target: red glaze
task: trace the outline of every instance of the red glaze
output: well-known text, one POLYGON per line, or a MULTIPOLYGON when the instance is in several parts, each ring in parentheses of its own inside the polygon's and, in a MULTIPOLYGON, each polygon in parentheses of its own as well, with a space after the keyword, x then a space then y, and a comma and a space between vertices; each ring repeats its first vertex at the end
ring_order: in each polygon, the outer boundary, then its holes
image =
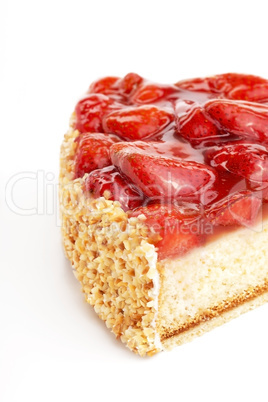
POLYGON ((75 159, 75 178, 83 177, 85 173, 88 173, 96 169, 111 165, 111 162, 109 148, 116 142, 120 141, 120 139, 114 135, 107 135, 99 133, 88 133, 78 138, 78 144, 75 159))
POLYGON ((84 98, 80 100, 76 106, 75 110, 76 116, 75 129, 79 130, 80 133, 93 132, 103 132, 102 120, 104 116, 112 111, 120 109, 122 106, 111 99, 107 96, 102 94, 89 94, 84 98))
POLYGON ((133 73, 129 73, 122 79, 120 83, 120 87, 124 94, 130 94, 137 89, 140 84, 141 84, 143 80, 142 76, 141 78, 138 74, 133 73))
POLYGON ((118 77, 104 77, 92 83, 89 88, 89 93, 96 93, 109 94, 115 91, 117 91, 118 87, 118 83, 119 79, 118 77))
POLYGON ((91 193, 96 198, 104 196, 104 192, 109 192, 109 199, 119 201, 122 207, 125 211, 134 209, 142 205, 144 198, 143 193, 133 185, 126 181, 125 179, 118 171, 114 166, 110 166, 105 168, 92 171, 87 177, 85 181, 85 189, 91 193))
POLYGON ((113 145, 110 151, 113 165, 117 167, 121 173, 125 174, 136 186, 142 190, 145 195, 155 200, 160 198, 165 199, 170 199, 193 200, 200 201, 208 190, 212 189, 217 177, 217 172, 213 169, 206 165, 191 161, 185 161, 155 154, 154 150, 151 150, 150 144, 147 143, 141 142, 129 143, 122 142, 113 145))
POLYGON ((152 231, 154 233, 158 234, 155 240, 158 250, 159 258, 172 258, 180 256, 184 254, 193 248, 202 244, 204 240, 204 236, 200 234, 198 228, 200 225, 201 218, 199 210, 195 205, 191 206, 185 206, 153 204, 143 207, 141 207, 132 212, 131 211, 131 216, 136 217, 140 215, 145 215, 146 219, 144 221, 152 231))
POLYGON ((217 94, 221 98, 225 98, 237 100, 246 100, 255 102, 268 100, 268 82, 263 78, 251 75, 232 73, 226 73, 228 74, 223 74, 205 78, 199 78, 181 81, 176 84, 179 88, 200 92, 206 92, 210 94, 217 94))
POLYGON ((268 141, 268 106, 241 101, 219 100, 211 101, 205 104, 205 109, 212 119, 220 125, 222 129, 250 140, 262 142, 268 141))
POLYGON ((254 196, 252 192, 248 191, 242 191, 232 194, 231 196, 221 200, 216 203, 206 210, 206 217, 212 224, 216 226, 220 225, 227 226, 233 225, 242 226, 251 226, 255 223, 262 201, 256 196, 254 196))
POLYGON ((207 237, 203 234, 162 232, 165 221, 172 227, 189 223, 188 210, 185 203, 191 203, 191 208, 194 212, 191 219, 207 223, 211 226, 251 226, 255 221, 263 200, 268 202, 268 104, 268 80, 250 75, 232 73, 181 81, 174 85, 161 85, 149 82, 135 73, 130 73, 123 78, 109 77, 98 80, 91 85, 87 96, 78 102, 75 110, 76 116, 75 128, 80 132, 75 160, 75 177, 82 177, 85 172, 90 172, 86 179, 85 189, 95 197, 104 195, 105 189, 109 191, 110 199, 119 201, 125 211, 130 210, 133 217, 142 213, 147 217, 145 222, 148 226, 159 225, 157 245, 160 259, 181 255, 198 245, 207 237))
POLYGON ((211 143, 218 143, 220 140, 220 132, 218 128, 216 123, 207 115, 202 107, 198 106, 193 108, 192 108, 190 112, 184 115, 178 119, 178 130, 181 136, 187 140, 193 145, 199 145, 205 140, 211 143))
POLYGON ((161 109, 154 106, 140 106, 142 107, 129 108, 111 113, 103 120, 104 131, 108 133, 113 133, 118 135, 127 140, 136 140, 151 137, 158 133, 174 120, 174 114, 165 109, 161 109))
POLYGON ((143 86, 139 87, 139 88, 135 93, 132 98, 132 102, 134 103, 141 104, 150 104, 158 101, 164 98, 169 98, 174 94, 179 93, 178 89, 174 86, 161 85, 151 84, 146 84, 143 86))
POLYGON ((207 160, 210 165, 220 171, 228 171, 234 175, 241 176, 251 181, 264 182, 268 182, 268 151, 264 146, 256 144, 244 143, 236 143, 238 142, 212 148, 207 151, 205 155, 207 160))

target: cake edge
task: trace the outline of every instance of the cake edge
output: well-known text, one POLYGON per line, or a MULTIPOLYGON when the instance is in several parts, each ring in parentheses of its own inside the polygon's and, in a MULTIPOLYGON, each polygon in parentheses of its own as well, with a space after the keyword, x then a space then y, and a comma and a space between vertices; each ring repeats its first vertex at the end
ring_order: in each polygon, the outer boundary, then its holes
POLYGON ((76 147, 75 137, 80 133, 73 129, 72 124, 65 136, 61 148, 59 191, 63 244, 66 256, 71 262, 76 278, 80 281, 86 301, 93 306, 96 312, 117 337, 133 351, 143 356, 152 355, 163 349, 156 328, 159 286, 159 273, 157 269, 157 254, 154 245, 148 241, 148 229, 139 218, 129 218, 120 206, 119 202, 107 200, 103 197, 96 199, 86 196, 83 191, 85 176, 81 179, 74 179, 74 159, 76 147))

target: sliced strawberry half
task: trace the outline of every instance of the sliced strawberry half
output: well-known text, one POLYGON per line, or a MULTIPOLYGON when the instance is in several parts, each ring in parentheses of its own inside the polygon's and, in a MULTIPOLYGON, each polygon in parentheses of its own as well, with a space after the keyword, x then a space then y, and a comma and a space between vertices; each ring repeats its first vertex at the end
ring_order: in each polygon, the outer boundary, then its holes
POLYGON ((108 94, 116 90, 118 90, 118 87, 119 77, 109 76, 100 79, 94 82, 90 85, 88 93, 97 93, 108 94))
MULTIPOLYGON (((225 74, 217 75, 210 78, 210 86, 216 90, 224 94, 228 98, 230 99, 255 101, 263 98, 263 93, 262 96, 259 92, 260 97, 256 96, 258 95, 256 89, 258 87, 261 85, 266 85, 266 89, 268 89, 267 85, 268 81, 260 77, 252 75, 241 74, 235 73, 229 73, 225 74)), ((267 98, 267 92, 266 95, 267 98)))
POLYGON ((171 258, 181 256, 185 254, 197 246, 201 245, 204 241, 204 236, 201 229, 201 217, 199 209, 195 206, 181 206, 157 204, 153 204, 137 209, 131 213, 131 217, 136 217, 141 216, 144 223, 148 226, 151 231, 155 244, 157 247, 159 259, 171 258), (154 236, 155 234, 159 236, 154 236))
POLYGON ((217 93, 211 84, 211 77, 206 77, 204 78, 199 78, 187 79, 180 81, 175 84, 175 86, 179 87, 179 88, 191 91, 200 92, 217 93))
POLYGON ((116 102, 105 95, 101 94, 90 94, 85 97, 78 102, 75 109, 76 117, 75 129, 79 130, 81 133, 92 132, 103 132, 102 120, 105 115, 115 110, 121 109, 123 106, 116 102))
POLYGON ((197 106, 197 107, 192 108, 192 110, 186 114, 180 117, 177 122, 178 130, 179 134, 187 140, 194 146, 200 145, 204 140, 214 142, 220 140, 220 132, 217 126, 205 112, 202 107, 197 106))
POLYGON ((205 111, 224 129, 243 138, 260 141, 268 141, 268 106, 241 101, 221 100, 214 100, 206 103, 205 107, 205 111))
POLYGON ((268 150, 262 145, 246 143, 232 143, 219 147, 215 147, 208 150, 205 155, 206 161, 213 167, 220 171, 228 171, 235 175, 241 176, 251 181, 268 182, 268 150))
POLYGON ((268 81, 260 77, 252 75, 230 73, 226 74, 215 76, 212 83, 215 89, 219 91, 224 93, 225 97, 236 100, 244 100, 256 102, 257 101, 262 101, 268 99, 268 81))
POLYGON ((179 92, 177 88, 175 86, 167 85, 161 85, 151 84, 147 84, 139 87, 139 88, 134 94, 131 99, 133 103, 142 104, 147 104, 155 102, 167 97, 171 95, 179 92))
POLYGON ((237 100, 246 100, 255 102, 267 100, 268 98, 268 81, 258 76, 233 73, 227 73, 204 78, 198 78, 181 81, 176 84, 179 88, 195 91, 212 93, 225 96, 225 98, 237 100))
POLYGON ((217 172, 212 168, 197 162, 185 161, 174 158, 169 158, 155 154, 153 149, 150 152, 150 145, 141 141, 129 144, 123 142, 111 146, 111 155, 112 163, 137 186, 141 189, 146 196, 156 199, 185 198, 189 198, 200 201, 204 195, 213 185, 217 178, 217 172))
POLYGON ((143 82, 143 78, 137 74, 135 73, 128 73, 120 82, 120 89, 126 94, 130 94, 136 90, 139 85, 143 82))
POLYGON ((229 226, 236 225, 250 227, 255 223, 262 203, 260 199, 251 192, 246 190, 245 191, 237 192, 219 201, 209 208, 206 212, 206 217, 212 224, 216 226, 220 225, 225 226, 229 226))
POLYGON ((111 165, 110 153, 109 150, 112 145, 121 140, 114 135, 110 135, 99 133, 88 133, 78 137, 77 142, 78 143, 76 152, 75 161, 75 178, 83 177, 85 173, 88 173, 96 169, 111 165))
POLYGON ((158 133, 174 120, 174 115, 170 111, 153 106, 140 106, 142 107, 129 108, 111 113, 105 118, 104 117, 103 126, 106 133, 113 133, 118 135, 125 139, 132 140, 136 140, 150 137, 158 133))
POLYGON ((142 205, 144 198, 143 193, 133 185, 126 181, 126 180, 113 165, 105 168, 96 170, 90 173, 87 177, 85 181, 85 187, 86 191, 88 191, 96 198, 106 195, 105 192, 107 193, 109 199, 115 201, 119 201, 122 207, 125 211, 134 209, 142 205))

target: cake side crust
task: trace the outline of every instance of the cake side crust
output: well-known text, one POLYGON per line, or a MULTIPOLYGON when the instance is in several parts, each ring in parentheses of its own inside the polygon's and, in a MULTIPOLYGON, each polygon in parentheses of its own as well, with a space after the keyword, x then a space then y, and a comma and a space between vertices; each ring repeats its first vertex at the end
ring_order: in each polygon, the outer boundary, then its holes
POLYGON ((154 245, 149 243, 145 225, 138 218, 131 218, 120 208, 120 204, 106 199, 102 197, 96 200, 85 196, 83 188, 85 178, 73 180, 74 157, 76 145, 75 139, 79 133, 71 128, 65 137, 61 150, 60 189, 60 200, 63 242, 66 255, 73 265, 75 275, 80 282, 87 302, 92 305, 100 318, 106 322, 107 327, 131 349, 142 356, 154 354, 161 350, 161 344, 156 329, 156 320, 158 299, 159 275, 156 267, 157 255, 154 245))

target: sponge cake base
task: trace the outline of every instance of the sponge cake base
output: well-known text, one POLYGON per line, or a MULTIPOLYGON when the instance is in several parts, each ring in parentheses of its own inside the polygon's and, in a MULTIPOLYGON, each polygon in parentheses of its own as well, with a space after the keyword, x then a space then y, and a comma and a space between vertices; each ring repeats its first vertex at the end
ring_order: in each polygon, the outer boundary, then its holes
POLYGON ((161 280, 157 326, 158 333, 163 344, 171 346, 185 342, 202 333, 215 327, 267 301, 268 283, 268 251, 267 247, 268 231, 268 223, 267 219, 252 228, 241 228, 225 234, 203 247, 195 250, 184 258, 157 263, 161 280))

